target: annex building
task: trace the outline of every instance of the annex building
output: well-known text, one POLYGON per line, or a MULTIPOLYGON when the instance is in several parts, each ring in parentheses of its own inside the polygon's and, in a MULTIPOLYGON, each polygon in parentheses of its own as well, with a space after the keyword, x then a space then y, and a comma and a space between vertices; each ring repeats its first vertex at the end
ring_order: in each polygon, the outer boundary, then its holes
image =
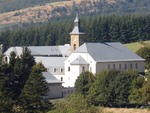
MULTIPOLYGON (((47 81, 50 87, 50 98, 58 98, 63 97, 73 92, 74 90, 74 84, 77 78, 82 72, 87 71, 91 72, 94 74, 96 73, 104 70, 115 69, 122 71, 124 71, 130 69, 135 69, 140 73, 144 73, 144 62, 146 61, 139 56, 131 51, 122 44, 118 42, 95 43, 92 43, 84 42, 84 32, 80 32, 80 22, 78 17, 78 15, 74 21, 74 28, 70 34, 70 44, 61 45, 55 46, 30 46, 26 47, 31 51, 31 53, 34 57, 36 62, 40 62, 47 68, 47 72, 43 72, 43 74, 47 81)), ((22 47, 10 47, 4 54, 8 61, 9 63, 9 57, 11 52, 14 51, 19 57, 22 53, 22 47)))

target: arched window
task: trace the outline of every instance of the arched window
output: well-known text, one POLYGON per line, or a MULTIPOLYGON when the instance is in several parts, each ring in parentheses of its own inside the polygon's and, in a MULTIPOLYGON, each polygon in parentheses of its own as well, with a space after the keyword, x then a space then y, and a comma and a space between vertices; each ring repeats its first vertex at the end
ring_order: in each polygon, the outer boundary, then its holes
POLYGON ((7 55, 5 58, 5 61, 7 64, 8 60, 7 55))
POLYGON ((76 50, 76 44, 74 44, 73 47, 74 50, 76 50))

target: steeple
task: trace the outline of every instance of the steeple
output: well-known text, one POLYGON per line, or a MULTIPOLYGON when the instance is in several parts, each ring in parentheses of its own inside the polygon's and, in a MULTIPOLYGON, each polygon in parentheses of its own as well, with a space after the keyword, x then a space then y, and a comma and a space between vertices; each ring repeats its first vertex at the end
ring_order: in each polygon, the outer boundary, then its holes
POLYGON ((83 34, 85 33, 81 32, 80 23, 80 22, 78 14, 77 15, 74 21, 74 28, 70 34, 71 36, 71 42, 70 40, 71 47, 71 51, 73 51, 77 48, 82 44, 84 40, 83 39, 83 34))

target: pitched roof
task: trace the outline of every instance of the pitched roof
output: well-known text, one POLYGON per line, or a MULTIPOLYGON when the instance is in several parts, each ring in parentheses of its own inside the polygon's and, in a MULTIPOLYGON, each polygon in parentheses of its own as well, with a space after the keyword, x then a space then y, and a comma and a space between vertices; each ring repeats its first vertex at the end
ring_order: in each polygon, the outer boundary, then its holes
MULTIPOLYGON (((27 48, 32 52, 30 53, 34 56, 65 56, 69 55, 71 51, 68 49, 70 49, 70 45, 64 45, 60 46, 27 46, 27 48)), ((17 56, 19 56, 23 53, 22 52, 23 47, 10 47, 4 54, 9 56, 12 51, 13 51, 15 52, 17 56)))
POLYGON ((75 26, 73 30, 70 34, 85 34, 82 32, 80 32, 80 30, 78 26, 75 26))
POLYGON ((120 43, 115 43, 111 42, 113 43, 85 43, 78 48, 73 52, 78 53, 89 53, 94 60, 98 62, 103 62, 118 61, 130 61, 145 60, 143 59, 139 56, 131 51, 122 44, 120 43))
POLYGON ((74 21, 74 28, 72 32, 69 34, 84 34, 82 31, 81 33, 80 22, 78 15, 77 15, 74 21))
POLYGON ((42 72, 42 73, 45 78, 48 84, 49 83, 63 83, 63 82, 59 80, 55 77, 49 72, 42 72))
POLYGON ((75 65, 84 64, 90 64, 88 62, 84 60, 84 58, 79 55, 72 63, 71 61, 71 65, 75 65))

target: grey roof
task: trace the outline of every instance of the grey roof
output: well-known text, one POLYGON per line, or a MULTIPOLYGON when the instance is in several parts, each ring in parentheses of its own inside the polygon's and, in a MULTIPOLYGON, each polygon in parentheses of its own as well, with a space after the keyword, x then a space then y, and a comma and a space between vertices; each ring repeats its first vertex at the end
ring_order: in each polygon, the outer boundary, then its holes
POLYGON ((85 59, 79 55, 72 63, 71 61, 71 65, 75 65, 84 64, 90 64, 86 61, 85 60, 85 59))
POLYGON ((98 62, 102 62, 119 61, 141 61, 145 60, 143 59, 139 56, 131 51, 122 44, 120 43, 115 43, 111 42, 113 43, 85 43, 78 48, 73 52, 78 53, 89 53, 94 60, 98 62))
POLYGON ((64 75, 64 65, 65 57, 43 57, 37 56, 35 57, 34 57, 36 62, 41 62, 48 70, 48 71, 54 75, 64 75), (56 72, 53 71, 55 67, 56 71, 56 72), (63 72, 61 72, 61 69, 63 69, 63 72))
POLYGON ((73 30, 70 34, 85 34, 82 32, 80 32, 80 30, 78 26, 75 26, 73 30))
MULTIPOLYGON (((71 51, 69 51, 70 47, 70 45, 63 45, 61 46, 27 46, 27 48, 32 52, 30 53, 34 56, 55 56, 53 55, 58 56, 64 56, 69 55, 71 51)), ((9 56, 12 51, 13 51, 17 54, 16 55, 20 56, 22 53, 22 48, 24 47, 12 47, 8 49, 4 54, 9 56)))
POLYGON ((64 63, 65 59, 64 57, 44 57, 36 56, 35 59, 36 62, 42 62, 46 68, 48 66, 59 67, 64 67, 64 63))
POLYGON ((83 34, 85 33, 81 32, 80 27, 80 21, 78 15, 78 13, 74 21, 74 28, 72 32, 69 34, 83 34))
POLYGON ((42 72, 42 73, 45 78, 47 83, 63 83, 63 82, 59 80, 55 77, 49 72, 42 72))

